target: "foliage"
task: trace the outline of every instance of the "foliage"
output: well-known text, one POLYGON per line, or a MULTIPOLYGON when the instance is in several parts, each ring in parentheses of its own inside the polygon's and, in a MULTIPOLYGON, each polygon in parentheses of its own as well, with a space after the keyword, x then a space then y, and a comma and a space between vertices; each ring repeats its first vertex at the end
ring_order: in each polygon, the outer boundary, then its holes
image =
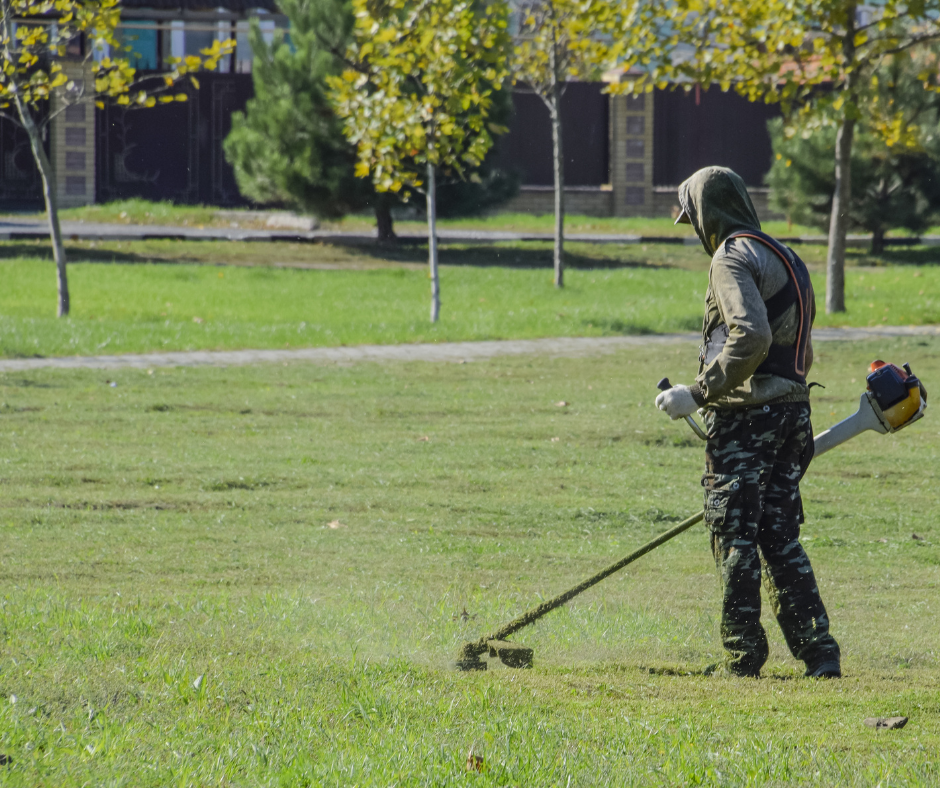
MULTIPOLYGON (((885 233, 891 229, 904 228, 918 234, 928 228, 940 209, 940 151, 927 152, 890 148, 870 132, 858 136, 853 146, 851 194, 848 216, 850 229, 861 230, 872 234, 872 252, 877 253, 883 248, 885 233)), ((835 128, 822 128, 805 139, 801 135, 785 136, 782 118, 770 122, 771 138, 776 157, 767 178, 773 206, 794 221, 824 228, 828 227, 834 187, 834 152, 836 132, 835 128)))
POLYGON ((568 80, 595 80, 603 67, 613 65, 621 48, 628 30, 623 25, 623 3, 601 0, 539 0, 514 4, 518 29, 512 63, 514 81, 524 83, 542 99, 548 109, 552 134, 555 229, 553 254, 554 284, 559 288, 564 286, 564 236, 565 192, 563 130, 561 118, 561 99, 568 80))
POLYGON ((329 100, 326 77, 340 73, 341 65, 333 49, 344 49, 354 20, 347 0, 315 2, 308 0, 283 0, 279 6, 290 22, 290 37, 278 30, 269 45, 255 20, 250 35, 254 58, 252 72, 254 95, 244 111, 232 115, 232 130, 224 144, 226 157, 233 165, 240 192, 255 202, 286 204, 321 217, 335 218, 368 206, 374 191, 354 174, 355 152, 346 140, 329 100))
MULTIPOLYGON (((356 149, 346 138, 329 98, 326 77, 339 74, 347 63, 345 58, 354 20, 349 0, 314 2, 307 0, 286 0, 279 6, 290 22, 289 38, 280 30, 269 45, 255 24, 251 30, 254 94, 243 112, 233 113, 232 131, 224 143, 227 159, 233 164, 240 191, 254 202, 288 205, 323 218, 337 218, 374 204, 377 199, 371 182, 355 176, 356 149)), ((485 158, 472 182, 458 179, 443 187, 440 197, 442 215, 462 215, 479 212, 514 195, 517 179, 497 168, 492 153, 485 158)), ((499 92, 494 96, 492 121, 507 126, 511 108, 509 95, 499 92)), ((386 198, 381 199, 390 205, 398 200, 386 198)))
MULTIPOLYGON (((499 139, 496 139, 479 166, 470 171, 468 177, 463 178, 456 176, 439 178, 437 194, 438 215, 443 218, 452 218, 468 216, 477 216, 517 195, 522 176, 517 170, 501 168, 499 158, 499 139)), ((509 127, 513 111, 512 95, 509 90, 503 89, 492 93, 492 103, 488 111, 488 123, 500 131, 509 127)))
MULTIPOLYGON (((859 121, 859 128, 852 152, 851 202, 848 207, 849 226, 872 233, 873 251, 881 251, 886 231, 900 226, 919 233, 926 229, 940 208, 940 96, 937 92, 938 73, 936 52, 904 52, 886 58, 872 77, 873 88, 866 101, 866 111, 859 121)), ((830 214, 835 181, 834 164, 837 124, 830 116, 799 129, 798 121, 785 125, 780 119, 771 123, 771 136, 776 157, 768 177, 774 203, 792 219, 824 225, 830 214)))
POLYGON ((356 18, 355 39, 349 50, 350 65, 340 77, 331 79, 338 113, 346 122, 345 128, 358 153, 357 175, 371 178, 378 190, 407 194, 426 185, 426 164, 461 177, 480 166, 492 143, 492 134, 504 131, 488 120, 494 93, 499 90, 507 74, 506 63, 509 45, 505 5, 497 1, 489 5, 478 0, 425 0, 417 4, 403 0, 380 2, 354 0, 356 18))
POLYGON ((431 323, 438 321, 440 309, 437 230, 437 172, 447 176, 480 177, 471 171, 480 167, 492 145, 492 133, 506 131, 489 121, 494 92, 500 89, 507 74, 506 63, 510 44, 505 3, 497 0, 491 6, 480 0, 424 0, 416 5, 408 0, 353 0, 356 13, 355 39, 348 52, 350 67, 339 77, 330 78, 338 114, 345 119, 347 136, 356 144, 358 154, 357 175, 371 178, 378 191, 399 194, 406 200, 414 188, 426 194, 428 229, 428 254, 431 284, 431 323))
POLYGON ((528 86, 546 101, 550 101, 555 87, 568 81, 594 81, 607 69, 626 58, 650 64, 650 49, 661 41, 652 34, 656 27, 657 13, 652 7, 629 0, 517 0, 518 28, 512 64, 514 79, 528 86))
POLYGON ((69 314, 70 304, 64 247, 58 216, 56 174, 45 150, 44 129, 56 115, 71 105, 93 101, 101 108, 107 100, 125 106, 153 107, 159 102, 186 101, 185 93, 172 94, 171 90, 186 76, 198 88, 195 71, 216 69, 220 58, 231 53, 235 42, 216 40, 198 55, 167 59, 172 70, 140 81, 126 56, 105 57, 91 66, 92 79, 73 79, 66 72, 65 64, 78 65, 83 71, 97 48, 107 46, 126 53, 132 48, 119 42, 116 33, 120 17, 119 0, 0 0, 0 111, 26 131, 34 159, 41 176, 52 244, 57 264, 58 303, 57 314, 61 317, 69 314), (59 106, 48 111, 47 106, 54 93, 59 106))
MULTIPOLYGON (((23 106, 35 111, 58 89, 62 92, 65 104, 93 99, 101 107, 106 99, 121 105, 153 106, 158 102, 186 101, 186 93, 170 94, 169 90, 186 76, 195 81, 192 75, 201 70, 214 70, 221 58, 231 53, 234 42, 217 40, 199 56, 191 55, 181 58, 167 58, 172 70, 143 84, 138 80, 136 71, 123 56, 106 57, 92 64, 94 86, 74 82, 64 73, 63 66, 67 60, 90 59, 94 48, 106 44, 118 53, 131 48, 119 42, 116 32, 120 19, 120 0, 2 0, 2 27, 0 33, 2 64, 0 71, 0 109, 23 106), (73 54, 69 46, 83 38, 87 42, 85 54, 73 54)), ((41 125, 44 119, 36 117, 37 124, 41 125)))
MULTIPOLYGON (((732 88, 749 99, 781 103, 786 113, 794 112, 801 129, 809 130, 835 120, 839 128, 834 155, 835 167, 826 302, 827 311, 844 311, 844 257, 851 175, 851 153, 855 124, 868 118, 879 94, 878 70, 885 59, 900 53, 917 51, 940 38, 940 0, 886 0, 876 5, 864 5, 854 0, 823 0, 811 3, 776 0, 754 3, 747 0, 680 0, 669 7, 670 34, 689 50, 674 65, 674 72, 702 85, 717 82, 725 90, 732 88)), ((903 143, 909 133, 902 106, 881 106, 869 126, 889 145, 903 143)), ((926 89, 937 89, 930 81, 929 69, 919 73, 926 89)))
MULTIPOLYGON (((859 119, 868 102, 878 93, 879 79, 877 72, 885 57, 915 49, 940 38, 939 0, 902 1, 886 0, 876 6, 864 6, 855 0, 830 0, 808 3, 774 0, 754 4, 745 0, 678 0, 673 17, 684 43, 696 46, 694 54, 678 64, 678 70, 704 84, 717 83, 725 90, 732 88, 753 101, 781 102, 786 113, 796 106, 801 114, 820 116, 824 109, 859 119), (831 90, 816 90, 819 85, 829 86, 831 90)), ((876 128, 888 142, 903 135, 903 108, 898 107, 884 115, 876 128)), ((927 80, 930 73, 925 70, 920 75, 927 80)))

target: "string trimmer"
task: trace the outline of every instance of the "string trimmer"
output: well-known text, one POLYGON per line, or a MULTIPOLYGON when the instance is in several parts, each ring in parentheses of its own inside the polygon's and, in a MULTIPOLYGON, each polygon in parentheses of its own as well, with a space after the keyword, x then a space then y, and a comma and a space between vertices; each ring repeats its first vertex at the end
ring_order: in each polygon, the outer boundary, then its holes
MULTIPOLYGON (((923 385, 912 373, 908 363, 901 368, 879 361, 872 362, 867 380, 867 390, 862 394, 857 412, 814 437, 814 456, 817 457, 868 430, 884 434, 897 432, 921 418, 927 405, 927 394, 923 385)), ((537 620, 636 560, 703 520, 704 512, 698 512, 636 550, 570 589, 532 609, 504 625, 491 634, 464 644, 458 656, 456 667, 461 670, 486 670, 487 662, 480 658, 485 653, 498 658, 509 668, 532 667, 533 649, 505 639, 537 620)), ((707 439, 706 434, 690 415, 687 419, 699 438, 707 439)), ((667 378, 657 384, 661 390, 671 388, 667 378)))

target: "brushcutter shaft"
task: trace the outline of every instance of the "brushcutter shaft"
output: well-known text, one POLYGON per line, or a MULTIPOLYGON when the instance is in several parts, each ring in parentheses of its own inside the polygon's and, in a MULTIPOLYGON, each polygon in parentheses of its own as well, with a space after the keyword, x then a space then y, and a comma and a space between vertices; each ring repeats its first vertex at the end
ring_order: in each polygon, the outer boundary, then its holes
POLYGON ((487 650, 489 641, 503 640, 515 632, 527 626, 586 590, 595 585, 669 540, 682 533, 703 520, 704 512, 700 512, 658 536, 633 552, 574 587, 530 610, 502 627, 495 632, 463 647, 463 654, 467 657, 479 655, 487 650))

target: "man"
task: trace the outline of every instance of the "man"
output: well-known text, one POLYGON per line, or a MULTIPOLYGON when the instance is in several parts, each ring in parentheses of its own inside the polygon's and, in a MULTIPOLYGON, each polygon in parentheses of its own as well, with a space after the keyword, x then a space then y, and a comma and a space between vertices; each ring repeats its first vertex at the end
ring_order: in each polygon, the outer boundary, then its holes
POLYGON ((682 418, 703 407, 706 427, 705 520, 723 588, 721 630, 728 673, 757 678, 768 656, 767 638, 760 621, 760 584, 762 571, 773 610, 793 657, 806 662, 806 676, 840 678, 840 648, 829 632, 829 622, 809 561, 798 539, 802 515, 799 482, 812 457, 813 444, 807 375, 813 359, 810 331, 815 314, 814 295, 804 263, 787 247, 764 234, 742 179, 727 168, 709 167, 695 173, 679 187, 680 222, 691 224, 711 258, 699 371, 693 386, 676 386, 658 395, 656 405, 673 419, 682 418))

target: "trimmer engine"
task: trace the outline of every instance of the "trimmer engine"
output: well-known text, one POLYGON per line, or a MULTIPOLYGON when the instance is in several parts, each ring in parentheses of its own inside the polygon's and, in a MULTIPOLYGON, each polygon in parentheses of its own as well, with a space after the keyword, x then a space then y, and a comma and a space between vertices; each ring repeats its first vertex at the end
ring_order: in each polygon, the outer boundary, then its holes
POLYGON ((867 377, 868 389, 861 395, 858 412, 814 437, 815 449, 814 455, 818 456, 865 431, 870 430, 883 434, 895 432, 922 418, 927 402, 927 393, 922 383, 913 374, 909 364, 904 363, 903 368, 877 360, 870 365, 870 373, 867 377))
POLYGON ((868 388, 881 412, 882 422, 887 424, 889 432, 894 432, 922 417, 926 401, 926 391, 920 381, 913 374, 909 364, 905 363, 902 370, 895 365, 876 360, 870 366, 870 373, 867 377, 868 388))

